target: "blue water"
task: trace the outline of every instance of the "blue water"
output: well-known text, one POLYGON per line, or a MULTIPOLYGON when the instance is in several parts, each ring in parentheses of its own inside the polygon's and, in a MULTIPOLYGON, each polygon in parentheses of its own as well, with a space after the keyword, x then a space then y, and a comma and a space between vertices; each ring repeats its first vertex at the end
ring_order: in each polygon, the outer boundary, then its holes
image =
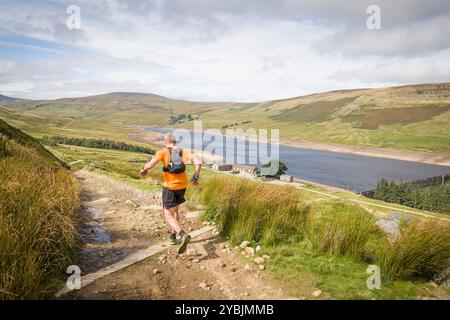
MULTIPOLYGON (((300 178, 323 184, 358 192, 374 189, 381 178, 397 181, 401 180, 406 181, 411 181, 450 173, 450 167, 416 162, 365 156, 336 152, 317 150, 280 145, 279 150, 280 160, 288 166, 287 174, 300 178)), ((147 130, 163 133, 169 132, 169 129, 149 128, 147 130)), ((203 149, 209 142, 210 136, 204 135, 203 149)), ((226 153, 236 148, 234 146, 226 145, 226 153)), ((248 163, 248 155, 245 162, 248 163)), ((192 146, 183 145, 187 148, 192 146)))

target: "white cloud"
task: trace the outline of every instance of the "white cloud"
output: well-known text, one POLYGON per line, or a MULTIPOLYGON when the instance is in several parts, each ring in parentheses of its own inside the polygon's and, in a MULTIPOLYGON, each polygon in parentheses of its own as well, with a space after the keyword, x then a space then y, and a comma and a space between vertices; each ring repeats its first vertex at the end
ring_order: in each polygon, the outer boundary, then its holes
MULTIPOLYGON (((31 98, 51 98, 88 95, 113 91, 137 91, 157 93, 171 97, 199 100, 228 100, 247 101, 276 99, 327 90, 421 82, 448 81, 449 42, 443 29, 450 23, 443 1, 437 1, 424 7, 421 1, 379 1, 383 10, 383 29, 377 33, 371 33, 365 29, 365 5, 371 1, 348 2, 336 5, 329 1, 303 1, 283 0, 276 3, 272 1, 205 1, 201 0, 177 1, 121 1, 113 0, 77 1, 82 13, 82 31, 72 31, 63 27, 67 16, 64 8, 73 1, 59 1, 16 2, 7 6, 0 14, 0 37, 21 36, 63 44, 73 51, 43 59, 30 55, 26 61, 17 61, 9 57, 0 62, 0 89, 2 93, 31 98)), ((31 50, 34 45, 17 43, 31 50)), ((3 40, 0 46, 12 46, 3 40)), ((59 51, 49 46, 49 51, 59 51)))
POLYGON ((408 59, 404 59, 400 57, 393 57, 388 60, 384 59, 380 59, 357 67, 353 69, 337 72, 330 77, 340 81, 353 81, 367 83, 372 85, 389 84, 395 84, 404 83, 402 84, 437 82, 444 82, 449 81, 450 69, 450 49, 427 56, 419 56, 408 59))

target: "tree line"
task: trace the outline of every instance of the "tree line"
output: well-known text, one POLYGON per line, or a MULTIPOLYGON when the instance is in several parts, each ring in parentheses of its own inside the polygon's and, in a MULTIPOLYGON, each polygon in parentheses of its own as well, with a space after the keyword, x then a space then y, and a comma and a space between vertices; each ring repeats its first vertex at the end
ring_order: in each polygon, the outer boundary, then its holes
POLYGON ((375 192, 374 198, 383 201, 405 205, 414 208, 430 211, 450 214, 450 185, 443 185, 427 187, 423 188, 412 183, 406 183, 402 181, 398 183, 391 181, 390 183, 385 179, 381 179, 378 183, 375 192))
POLYGON ((95 148, 117 150, 150 154, 155 154, 155 151, 152 149, 136 145, 126 144, 126 143, 108 140, 98 139, 74 138, 58 136, 49 137, 45 136, 41 139, 41 143, 51 146, 55 146, 59 144, 73 145, 91 148, 95 148))
POLYGON ((173 125, 177 123, 182 123, 185 121, 190 121, 194 120, 192 114, 178 114, 180 115, 170 116, 169 120, 169 124, 173 125))

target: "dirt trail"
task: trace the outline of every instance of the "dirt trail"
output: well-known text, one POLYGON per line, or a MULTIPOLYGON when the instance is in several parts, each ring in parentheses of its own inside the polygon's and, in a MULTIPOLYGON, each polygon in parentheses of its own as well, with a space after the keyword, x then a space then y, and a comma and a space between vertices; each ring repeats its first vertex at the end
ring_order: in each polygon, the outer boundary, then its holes
MULTIPOLYGON (((194 239, 183 256, 176 254, 176 246, 169 246, 161 253, 104 277, 81 289, 72 292, 61 298, 66 299, 286 299, 293 298, 283 292, 275 283, 269 274, 253 261, 252 257, 241 254, 241 249, 232 248, 217 238, 217 231, 213 230, 194 239)), ((160 194, 150 194, 97 173, 82 170, 75 173, 83 188, 83 212, 84 220, 80 226, 83 246, 78 255, 76 261, 84 274, 91 273, 123 259, 129 254, 156 244, 167 241, 167 233, 168 229, 163 217, 160 194)), ((203 226, 198 212, 189 212, 183 207, 181 213, 185 230, 196 230, 203 226)))

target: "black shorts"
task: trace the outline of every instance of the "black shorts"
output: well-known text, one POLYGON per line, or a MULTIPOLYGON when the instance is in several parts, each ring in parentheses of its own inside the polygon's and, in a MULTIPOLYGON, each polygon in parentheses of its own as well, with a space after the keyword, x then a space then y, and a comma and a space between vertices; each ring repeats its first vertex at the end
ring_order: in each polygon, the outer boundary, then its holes
POLYGON ((187 189, 176 190, 172 190, 164 187, 162 192, 162 196, 163 204, 164 208, 171 208, 181 204, 185 202, 186 201, 184 197, 186 190, 187 189))

